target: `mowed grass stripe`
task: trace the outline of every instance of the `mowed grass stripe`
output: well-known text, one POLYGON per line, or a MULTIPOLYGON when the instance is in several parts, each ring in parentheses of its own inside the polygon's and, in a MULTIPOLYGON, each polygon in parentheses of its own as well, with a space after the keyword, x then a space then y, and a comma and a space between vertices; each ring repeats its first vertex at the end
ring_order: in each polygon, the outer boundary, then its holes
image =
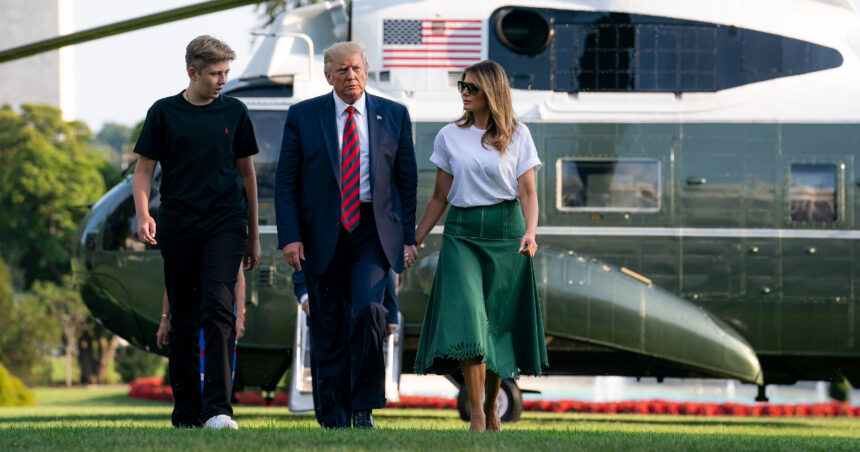
POLYGON ((289 415, 284 407, 236 407, 236 418, 240 425, 240 431, 175 430, 169 426, 170 404, 128 399, 123 388, 67 389, 38 389, 39 405, 33 408, 0 408, 0 451, 26 450, 75 451, 143 451, 274 450, 379 451, 408 450, 427 451, 520 450, 533 451, 556 450, 702 450, 706 451, 787 450, 855 451, 860 449, 860 419, 756 418, 712 418, 659 416, 526 413, 518 424, 505 424, 503 433, 478 435, 465 432, 466 426, 453 411, 419 410, 379 410, 376 416, 377 431, 326 431, 317 427, 313 417, 289 415))

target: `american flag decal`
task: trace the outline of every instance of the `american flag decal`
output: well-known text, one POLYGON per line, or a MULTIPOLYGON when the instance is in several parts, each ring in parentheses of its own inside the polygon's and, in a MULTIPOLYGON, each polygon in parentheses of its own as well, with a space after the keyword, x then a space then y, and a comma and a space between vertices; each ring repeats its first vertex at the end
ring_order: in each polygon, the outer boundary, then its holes
POLYGON ((481 50, 483 34, 483 28, 480 20, 395 20, 385 19, 383 23, 382 63, 384 68, 444 68, 461 69, 481 61, 481 50))

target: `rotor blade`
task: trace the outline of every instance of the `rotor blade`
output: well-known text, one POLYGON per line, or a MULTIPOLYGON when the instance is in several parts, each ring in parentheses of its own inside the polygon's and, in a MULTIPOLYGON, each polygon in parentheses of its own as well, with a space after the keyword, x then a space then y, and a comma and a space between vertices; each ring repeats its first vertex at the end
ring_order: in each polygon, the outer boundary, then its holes
POLYGON ((258 3, 262 3, 262 0, 213 0, 157 13, 56 37, 9 49, 0 51, 0 63, 22 58, 63 47, 144 28, 211 13, 258 3))

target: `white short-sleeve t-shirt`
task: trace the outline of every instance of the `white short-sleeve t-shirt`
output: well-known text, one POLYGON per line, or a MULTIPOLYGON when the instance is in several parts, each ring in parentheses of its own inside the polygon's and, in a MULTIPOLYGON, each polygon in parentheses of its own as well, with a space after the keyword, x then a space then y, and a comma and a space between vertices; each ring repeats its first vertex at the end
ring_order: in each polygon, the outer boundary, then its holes
POLYGON ((439 169, 453 176, 453 183, 447 199, 450 204, 459 207, 469 207, 493 205, 503 201, 516 199, 518 195, 517 178, 532 168, 537 170, 542 166, 529 130, 523 123, 519 123, 504 155, 493 149, 482 146, 481 140, 485 130, 474 127, 462 128, 452 122, 442 128, 437 134, 434 145, 434 151, 430 159, 439 169))

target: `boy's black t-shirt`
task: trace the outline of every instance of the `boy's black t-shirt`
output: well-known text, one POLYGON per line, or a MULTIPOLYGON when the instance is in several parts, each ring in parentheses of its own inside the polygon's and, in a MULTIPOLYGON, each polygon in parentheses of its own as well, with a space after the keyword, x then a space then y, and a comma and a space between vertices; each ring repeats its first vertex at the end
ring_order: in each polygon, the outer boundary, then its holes
POLYGON ((181 93, 157 101, 149 110, 139 138, 134 149, 135 153, 160 162, 162 170, 162 178, 160 188, 161 200, 157 220, 158 230, 181 235, 207 235, 231 229, 246 229, 248 220, 248 205, 235 160, 259 153, 251 121, 246 106, 237 99, 222 95, 205 106, 196 106, 186 101, 181 93))

